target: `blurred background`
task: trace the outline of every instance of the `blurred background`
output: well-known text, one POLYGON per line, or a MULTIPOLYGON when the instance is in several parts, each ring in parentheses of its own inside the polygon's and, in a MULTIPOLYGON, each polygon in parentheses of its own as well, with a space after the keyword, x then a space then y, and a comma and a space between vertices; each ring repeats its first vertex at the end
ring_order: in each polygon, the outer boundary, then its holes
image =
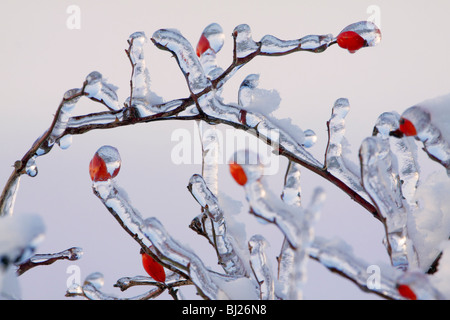
MULTIPOLYGON (((129 97, 130 64, 125 52, 129 35, 136 31, 144 31, 149 39, 159 28, 176 28, 195 46, 204 28, 212 22, 220 23, 226 36, 224 46, 218 56, 218 62, 224 69, 231 63, 233 46, 231 34, 235 26, 244 23, 249 24, 256 42, 268 33, 283 39, 295 39, 311 34, 337 34, 349 24, 368 19, 378 24, 382 32, 382 40, 378 47, 363 49, 353 55, 335 45, 319 55, 305 52, 282 57, 258 57, 237 72, 224 89, 223 96, 227 102, 237 102, 237 91, 242 80, 250 73, 260 73, 260 86, 265 89, 277 89, 282 99, 275 116, 289 119, 303 129, 313 129, 319 140, 310 152, 323 162, 327 138, 326 122, 336 99, 344 97, 350 101, 346 135, 352 152, 350 156, 357 163, 360 142, 371 133, 377 117, 384 111, 401 112, 415 103, 450 92, 448 84, 450 40, 449 1, 434 1, 432 6, 427 1, 268 1, 199 1, 107 1, 103 0, 23 1, 3 0, 0 15, 0 38, 2 42, 0 58, 1 81, 0 130, 0 184, 4 185, 12 171, 13 162, 22 157, 32 144, 49 126, 65 91, 80 87, 90 71, 99 71, 111 83, 118 86, 119 103, 129 97)), ((92 132, 73 137, 73 145, 66 151, 56 147, 47 155, 37 159, 39 174, 34 178, 23 176, 16 202, 15 213, 28 212, 41 214, 46 226, 46 236, 37 253, 57 252, 75 246, 83 248, 85 255, 78 261, 62 261, 26 272, 20 279, 23 299, 64 299, 68 281, 79 276, 82 282, 91 272, 102 272, 105 278, 104 292, 127 298, 141 292, 145 288, 134 288, 122 293, 112 286, 119 277, 144 275, 137 243, 126 234, 92 192, 88 169, 89 161, 100 146, 107 144, 117 147, 124 163, 116 182, 128 192, 134 206, 146 217, 156 216, 177 240, 194 250, 208 266, 217 270, 214 251, 205 240, 188 228, 189 223, 201 210, 186 188, 192 174, 201 172, 200 163, 175 165, 170 156, 176 143, 172 139, 173 131, 183 128, 194 134, 194 122, 165 121, 92 132)), ((315 187, 320 185, 327 191, 327 200, 316 228, 316 234, 325 237, 338 237, 349 243, 357 256, 371 264, 384 264, 389 262, 382 240, 384 227, 366 211, 333 185, 304 169, 302 173, 302 197, 307 204, 315 187)), ((145 57, 152 81, 152 89, 166 101, 189 96, 184 78, 171 54, 158 49, 149 41, 146 47, 145 57)), ((362 292, 352 283, 333 274, 316 262, 309 261, 305 299, 379 299, 375 295, 362 292)), ((282 240, 279 231, 270 225, 262 225, 248 213, 243 190, 231 179, 226 165, 220 165, 219 189, 242 204, 241 213, 234 218, 246 225, 246 238, 260 232, 270 243, 268 255, 274 269, 282 240)), ((274 192, 281 192, 287 161, 280 157, 279 173, 267 177, 274 192)), ((79 115, 103 110, 102 105, 82 98, 72 113, 79 115)), ((420 153, 424 172, 442 170, 420 153)), ((184 297, 195 299, 195 291, 183 290, 184 297)), ((159 298, 171 299, 166 293, 159 298)))

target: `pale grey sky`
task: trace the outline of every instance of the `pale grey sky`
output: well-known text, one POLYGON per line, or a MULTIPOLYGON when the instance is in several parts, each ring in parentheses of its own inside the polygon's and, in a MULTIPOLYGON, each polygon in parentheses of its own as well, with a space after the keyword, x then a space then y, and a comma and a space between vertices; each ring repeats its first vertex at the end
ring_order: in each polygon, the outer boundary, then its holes
MULTIPOLYGON (((240 70, 225 88, 224 97, 229 101, 237 101, 237 88, 247 74, 260 73, 262 88, 279 90, 282 101, 275 115, 289 118, 302 129, 313 129, 320 139, 311 152, 322 162, 326 140, 326 124, 335 100, 342 97, 349 98, 351 108, 347 121, 347 135, 356 162, 360 142, 371 133, 378 115, 386 111, 401 112, 411 105, 450 91, 448 84, 450 40, 449 1, 401 1, 224 1, 19 1, 5 0, 0 15, 0 36, 3 42, 0 62, 2 97, 0 124, 0 182, 3 186, 12 170, 11 166, 50 125, 54 113, 65 91, 82 85, 87 74, 96 69, 118 88, 119 102, 128 98, 130 66, 124 51, 129 34, 143 30, 149 38, 159 28, 176 28, 195 45, 204 27, 213 22, 221 24, 226 36, 225 45, 219 55, 219 62, 225 69, 232 60, 232 29, 243 22, 251 26, 255 41, 268 33, 283 39, 295 39, 310 34, 338 34, 347 24, 371 18, 374 13, 367 8, 378 8, 382 39, 379 46, 362 50, 352 55, 334 45, 322 54, 301 53, 275 58, 259 57, 240 70), (67 9, 71 4, 80 7, 80 29, 71 30, 67 26, 67 9)), ((80 246, 86 251, 81 261, 63 262, 30 271, 20 278, 24 299, 64 299, 69 265, 78 265, 83 280, 89 273, 100 271, 105 277, 104 291, 122 296, 131 296, 138 291, 121 293, 111 285, 120 277, 144 274, 140 261, 138 245, 125 233, 93 194, 87 168, 92 155, 101 145, 110 144, 119 149, 124 163, 117 183, 127 190, 134 204, 144 216, 156 216, 176 238, 202 253, 208 264, 214 265, 214 254, 204 240, 188 229, 188 224, 200 209, 186 188, 190 175, 200 172, 200 165, 175 166, 170 157, 172 132, 181 127, 193 131, 193 124, 175 121, 92 132, 74 137, 72 146, 65 151, 55 147, 51 153, 36 160, 40 172, 36 178, 22 177, 15 212, 34 212, 43 216, 47 229, 46 239, 39 248, 40 253, 60 251, 73 246, 80 246)), ((308 201, 314 187, 320 184, 327 192, 327 201, 317 227, 317 234, 328 237, 337 236, 349 242, 358 256, 371 263, 389 262, 381 241, 383 236, 382 225, 335 187, 303 169, 304 200, 308 201)), ((149 43, 145 53, 154 91, 166 100, 189 96, 184 79, 174 59, 149 43)), ((305 295, 309 299, 375 299, 376 296, 363 293, 352 284, 311 261, 305 295)), ((260 231, 272 242, 270 251, 273 267, 280 247, 279 230, 259 224, 244 211, 242 221, 248 221, 247 238, 260 231)), ((228 175, 226 166, 220 166, 220 183, 222 191, 243 202, 245 196, 228 175)), ((75 108, 74 115, 103 110, 101 106, 85 99, 75 108)), ((272 178, 274 191, 281 190, 284 168, 272 178)), ((282 159, 281 169, 287 161, 282 159)))

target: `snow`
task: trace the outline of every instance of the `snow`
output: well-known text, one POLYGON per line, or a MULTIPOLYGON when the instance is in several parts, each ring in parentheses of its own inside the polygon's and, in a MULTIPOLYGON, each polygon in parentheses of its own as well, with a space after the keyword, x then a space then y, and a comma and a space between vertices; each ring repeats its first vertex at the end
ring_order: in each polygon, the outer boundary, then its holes
POLYGON ((447 196, 450 189, 450 179, 445 175, 435 172, 419 185, 414 199, 418 202, 419 208, 410 214, 408 221, 408 231, 409 237, 413 240, 415 248, 418 254, 420 266, 425 272, 439 253, 439 248, 442 242, 447 240, 450 235, 450 197, 447 196))

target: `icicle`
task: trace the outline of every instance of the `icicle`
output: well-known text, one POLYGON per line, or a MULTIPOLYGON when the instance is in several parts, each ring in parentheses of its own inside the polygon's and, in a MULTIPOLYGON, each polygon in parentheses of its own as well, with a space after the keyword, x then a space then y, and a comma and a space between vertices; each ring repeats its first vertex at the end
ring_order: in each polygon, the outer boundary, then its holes
POLYGON ((179 31, 171 29, 160 29, 153 34, 152 41, 158 46, 173 53, 177 58, 178 63, 187 80, 190 89, 192 93, 196 94, 201 92, 209 86, 210 86, 210 82, 205 74, 202 66, 191 44, 183 37, 179 31))
POLYGON ((250 264, 257 281, 260 287, 260 300, 272 300, 275 298, 274 291, 274 280, 272 276, 272 272, 266 256, 265 250, 267 246, 267 242, 262 235, 255 235, 251 237, 248 243, 250 254, 250 264))
POLYGON ((202 121, 197 122, 201 142, 202 152, 202 176, 205 180, 208 187, 213 194, 218 194, 219 189, 218 184, 218 168, 220 153, 220 144, 223 141, 219 141, 219 136, 215 125, 210 125, 202 121))
POLYGON ((350 109, 350 106, 348 100, 344 98, 339 98, 334 104, 331 117, 328 123, 328 130, 329 136, 328 144, 325 155, 325 166, 327 170, 343 182, 367 201, 371 202, 370 198, 362 186, 360 180, 360 175, 356 169, 356 165, 346 158, 345 147, 347 142, 345 138, 345 118, 350 109))
MULTIPOLYGON (((206 183, 200 175, 193 175, 189 182, 188 189, 212 221, 209 221, 208 229, 204 231, 210 242, 216 249, 218 254, 219 262, 223 267, 226 273, 230 275, 239 275, 246 276, 246 272, 244 264, 235 249, 233 244, 234 242, 227 233, 227 226, 222 209, 220 208, 218 200, 208 187, 206 183)), ((197 219, 202 219, 198 217, 197 219)))
POLYGON ((233 37, 235 38, 235 42, 236 58, 241 59, 239 58, 244 58, 258 51, 261 46, 253 40, 250 27, 246 24, 241 24, 236 27, 233 32, 233 37))
POLYGON ((121 108, 119 104, 117 94, 116 92, 118 88, 113 85, 106 82, 101 73, 93 70, 86 78, 86 85, 84 91, 90 99, 103 103, 107 108, 114 111, 116 110, 120 110, 121 108))
POLYGON ((363 186, 370 196, 377 207, 379 212, 385 220, 387 248, 394 266, 405 271, 411 262, 415 260, 413 257, 408 257, 408 247, 410 244, 407 237, 407 212, 402 204, 400 188, 400 182, 394 168, 392 168, 392 159, 390 155, 389 148, 379 137, 368 137, 361 143, 360 154, 363 186))
POLYGON ((310 257, 318 261, 327 268, 338 273, 351 280, 364 291, 369 291, 377 293, 385 297, 395 299, 401 299, 401 297, 395 289, 396 278, 399 271, 394 269, 389 269, 389 266, 383 267, 381 276, 377 277, 378 283, 373 283, 370 279, 372 275, 369 272, 371 265, 357 258, 353 255, 352 248, 341 240, 328 240, 321 237, 316 237, 312 245, 309 253, 310 257))

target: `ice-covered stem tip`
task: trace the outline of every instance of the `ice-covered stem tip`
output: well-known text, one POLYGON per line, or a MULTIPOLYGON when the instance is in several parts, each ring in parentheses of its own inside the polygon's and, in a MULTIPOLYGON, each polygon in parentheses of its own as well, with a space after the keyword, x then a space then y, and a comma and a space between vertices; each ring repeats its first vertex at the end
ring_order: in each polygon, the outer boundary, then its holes
POLYGON ((268 262, 265 250, 267 246, 267 241, 263 236, 259 235, 255 235, 250 238, 248 245, 250 256, 250 265, 259 287, 260 296, 260 300, 273 300, 275 297, 275 288, 272 270, 268 262))
POLYGON ((358 165, 354 164, 348 157, 346 153, 348 153, 346 149, 348 145, 348 143, 345 137, 345 118, 351 108, 348 99, 341 98, 336 101, 332 109, 332 114, 329 121, 327 122, 328 132, 328 143, 325 154, 325 166, 326 170, 342 181, 355 192, 367 201, 371 202, 370 198, 362 186, 360 176, 358 165))
POLYGON ((83 254, 83 250, 78 247, 73 247, 66 250, 59 252, 55 253, 43 254, 36 254, 32 256, 27 260, 21 263, 18 268, 17 273, 19 276, 31 269, 38 266, 45 265, 49 265, 59 260, 65 260, 74 261, 80 259, 83 254))
POLYGON ((417 155, 417 148, 412 137, 405 137, 402 139, 398 139, 390 135, 390 132, 395 131, 398 127, 400 116, 397 112, 383 112, 378 118, 374 127, 373 135, 382 139, 383 143, 386 147, 389 146, 390 154, 396 164, 399 178, 401 182, 400 187, 402 196, 409 208, 409 210, 414 210, 417 206, 415 196, 419 182, 420 170, 417 155))
POLYGON ((245 265, 241 258, 234 247, 234 243, 227 232, 227 225, 224 217, 224 213, 219 204, 217 197, 209 189, 201 175, 195 174, 190 179, 188 186, 190 192, 203 209, 204 213, 208 216, 207 220, 202 218, 197 218, 197 223, 199 223, 202 230, 208 238, 209 242, 213 245, 217 252, 219 263, 224 269, 227 274, 234 275, 247 276, 245 265))
POLYGON ((390 148, 389 143, 379 137, 374 136, 366 138, 361 145, 359 153, 361 165, 361 173, 363 186, 370 196, 373 202, 377 208, 384 221, 386 232, 386 241, 387 249, 393 265, 402 270, 406 270, 410 265, 415 263, 416 259, 413 248, 411 248, 412 244, 407 235, 407 209, 403 204, 401 188, 401 184, 397 170, 393 162, 393 158, 390 148))
MULTIPOLYGON (((178 273, 184 277, 191 280, 197 288, 202 296, 209 299, 215 299, 221 294, 221 290, 210 274, 210 272, 196 254, 179 243, 169 235, 161 223, 155 218, 149 218, 144 220, 140 213, 131 205, 128 198, 121 189, 117 187, 112 176, 105 179, 94 179, 92 187, 94 193, 101 201, 126 232, 140 245, 143 251, 167 268, 178 273), (152 246, 155 250, 149 250, 152 246)), ((117 164, 120 166, 120 156, 115 148, 108 146, 104 147, 108 152, 98 152, 94 155, 108 154, 108 160, 104 159, 107 168, 109 163, 116 164, 113 168, 117 168, 117 164)))
MULTIPOLYGON (((251 213, 260 218, 276 225, 285 236, 293 248, 298 248, 301 244, 301 233, 304 226, 302 219, 299 219, 299 213, 300 209, 286 204, 267 187, 264 177, 264 168, 259 159, 258 155, 248 150, 240 150, 235 153, 230 162, 230 172, 237 183, 243 186, 246 193, 246 197, 251 209, 251 213)), ((323 191, 318 192, 322 195, 314 198, 317 200, 316 206, 318 210, 325 199, 323 191)))
POLYGON ((445 95, 424 101, 405 110, 401 115, 397 130, 393 130, 390 134, 398 137, 407 136, 411 136, 422 142, 424 147, 423 149, 431 159, 441 164, 447 170, 447 174, 450 176, 450 114, 449 110, 450 100, 450 95, 445 95))
POLYGON ((105 293, 101 290, 104 284, 104 275, 98 272, 96 272, 87 276, 83 284, 79 284, 75 283, 67 289, 66 293, 66 297, 74 297, 78 296, 83 297, 89 300, 144 300, 153 299, 157 297, 164 292, 166 287, 162 286, 157 286, 142 294, 130 297, 124 298, 118 297, 114 295, 105 293))

